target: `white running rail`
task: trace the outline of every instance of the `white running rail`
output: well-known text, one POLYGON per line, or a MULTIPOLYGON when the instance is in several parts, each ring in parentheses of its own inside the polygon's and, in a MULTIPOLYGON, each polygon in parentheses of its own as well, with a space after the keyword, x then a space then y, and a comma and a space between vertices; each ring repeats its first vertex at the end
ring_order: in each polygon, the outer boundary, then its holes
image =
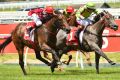
MULTIPOLYGON (((12 12, 0 12, 0 24, 2 24, 3 22, 3 24, 7 23, 11 23, 22 22, 26 22, 30 21, 28 18, 28 14, 27 16, 28 12, 29 11, 16 11, 12 12)), ((120 19, 120 8, 114 8, 116 9, 109 8, 111 9, 98 9, 101 10, 106 10, 110 12, 116 19, 120 19)))

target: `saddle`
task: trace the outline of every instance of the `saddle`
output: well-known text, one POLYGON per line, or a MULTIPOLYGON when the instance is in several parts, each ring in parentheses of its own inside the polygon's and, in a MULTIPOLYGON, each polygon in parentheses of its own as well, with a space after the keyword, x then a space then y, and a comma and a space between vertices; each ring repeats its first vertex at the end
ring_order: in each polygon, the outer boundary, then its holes
POLYGON ((28 22, 26 26, 25 33, 24 34, 24 38, 25 40, 34 41, 34 33, 35 27, 34 29, 35 25, 36 27, 35 22, 28 22))

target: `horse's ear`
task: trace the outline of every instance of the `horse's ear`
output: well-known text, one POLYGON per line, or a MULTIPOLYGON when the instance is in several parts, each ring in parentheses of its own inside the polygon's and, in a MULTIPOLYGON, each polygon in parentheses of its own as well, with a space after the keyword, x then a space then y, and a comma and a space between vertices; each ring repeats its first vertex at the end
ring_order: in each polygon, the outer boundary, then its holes
POLYGON ((104 10, 103 11, 105 14, 110 13, 108 11, 104 10))
POLYGON ((53 14, 54 16, 58 16, 57 15, 54 11, 53 14))

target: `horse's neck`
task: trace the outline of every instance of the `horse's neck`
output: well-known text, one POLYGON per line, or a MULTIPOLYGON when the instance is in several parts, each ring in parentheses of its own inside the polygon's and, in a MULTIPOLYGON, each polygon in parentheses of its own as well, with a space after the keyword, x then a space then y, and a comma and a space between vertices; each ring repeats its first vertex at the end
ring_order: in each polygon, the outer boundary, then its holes
POLYGON ((105 27, 104 25, 104 21, 103 23, 104 20, 100 20, 94 24, 90 27, 92 30, 95 30, 93 31, 97 33, 95 34, 102 34, 105 27))
POLYGON ((67 23, 71 26, 76 26, 76 19, 75 15, 71 15, 73 16, 70 16, 70 21, 67 23))
POLYGON ((54 24, 55 18, 50 19, 47 23, 46 21, 45 25, 48 27, 50 27, 54 24))
POLYGON ((55 35, 57 34, 57 27, 55 25, 56 18, 54 16, 53 18, 46 23, 45 22, 45 27, 47 31, 55 35))

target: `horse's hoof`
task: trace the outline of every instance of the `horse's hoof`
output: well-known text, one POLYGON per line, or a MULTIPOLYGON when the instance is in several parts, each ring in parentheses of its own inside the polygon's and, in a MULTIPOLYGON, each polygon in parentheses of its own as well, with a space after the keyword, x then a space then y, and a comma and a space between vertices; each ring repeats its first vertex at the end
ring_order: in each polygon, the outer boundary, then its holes
POLYGON ((54 60, 51 64, 51 71, 54 72, 54 70, 57 65, 55 61, 54 60))
POLYGON ((68 61, 66 65, 69 65, 69 63, 68 61))
POLYGON ((96 72, 96 74, 99 74, 99 72, 96 72))
POLYGON ((115 65, 117 63, 114 62, 112 63, 111 64, 111 65, 115 65))
POLYGON ((24 73, 24 75, 27 75, 27 73, 24 73))
POLYGON ((52 65, 51 67, 51 71, 53 74, 54 71, 54 67, 52 65))
POLYGON ((115 65, 116 63, 112 61, 110 63, 111 65, 115 65))
POLYGON ((51 63, 46 64, 49 66, 51 66, 51 63))
POLYGON ((87 65, 92 66, 92 64, 90 63, 87 65))
POLYGON ((63 64, 67 64, 67 61, 62 61, 63 64))

